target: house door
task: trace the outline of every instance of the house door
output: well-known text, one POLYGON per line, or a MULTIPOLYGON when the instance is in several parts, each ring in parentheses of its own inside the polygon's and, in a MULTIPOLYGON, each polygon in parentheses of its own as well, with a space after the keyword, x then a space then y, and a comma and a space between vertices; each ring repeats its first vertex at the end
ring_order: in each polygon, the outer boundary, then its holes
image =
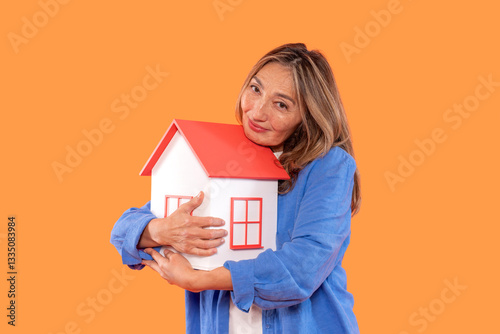
POLYGON ((230 249, 243 249, 262 248, 262 198, 253 198, 233 197, 231 200, 231 212, 230 235, 230 249))

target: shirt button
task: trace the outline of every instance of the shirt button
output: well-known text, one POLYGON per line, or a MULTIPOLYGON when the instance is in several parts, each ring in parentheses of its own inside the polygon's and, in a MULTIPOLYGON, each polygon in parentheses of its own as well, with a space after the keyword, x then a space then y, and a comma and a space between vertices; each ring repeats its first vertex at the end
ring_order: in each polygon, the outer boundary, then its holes
POLYGON ((266 326, 266 329, 269 329, 270 327, 270 325, 268 323, 266 326))

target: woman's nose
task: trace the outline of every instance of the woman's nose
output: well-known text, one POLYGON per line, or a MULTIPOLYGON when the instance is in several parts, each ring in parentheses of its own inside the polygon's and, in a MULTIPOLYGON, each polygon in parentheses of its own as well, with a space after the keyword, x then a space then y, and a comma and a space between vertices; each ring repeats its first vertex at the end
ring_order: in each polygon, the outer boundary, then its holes
POLYGON ((254 120, 260 121, 264 121, 267 120, 267 107, 265 101, 259 101, 259 102, 255 104, 254 114, 253 116, 254 120))

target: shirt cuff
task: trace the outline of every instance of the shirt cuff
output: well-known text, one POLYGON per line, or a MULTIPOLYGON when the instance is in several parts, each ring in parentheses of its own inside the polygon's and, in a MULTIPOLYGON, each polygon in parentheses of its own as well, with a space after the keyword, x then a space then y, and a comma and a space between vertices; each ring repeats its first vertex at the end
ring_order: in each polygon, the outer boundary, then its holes
POLYGON ((230 271, 232 281, 233 289, 231 292, 231 297, 235 305, 241 310, 245 312, 248 312, 254 301, 254 260, 243 260, 238 262, 232 261, 226 261, 223 266, 230 271))
POLYGON ((144 230, 147 225, 152 219, 157 218, 153 215, 149 215, 140 218, 136 223, 131 225, 128 230, 126 235, 122 249, 122 260, 123 264, 130 265, 135 265, 141 263, 141 254, 139 253, 139 249, 137 249, 137 245, 144 230))

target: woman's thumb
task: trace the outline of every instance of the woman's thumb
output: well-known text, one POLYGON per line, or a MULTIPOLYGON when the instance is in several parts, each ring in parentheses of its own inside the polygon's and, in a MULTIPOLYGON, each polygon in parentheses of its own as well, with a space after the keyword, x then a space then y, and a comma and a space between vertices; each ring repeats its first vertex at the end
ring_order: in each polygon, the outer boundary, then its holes
POLYGON ((193 197, 189 202, 187 202, 183 205, 188 213, 192 213, 191 212, 202 204, 204 198, 204 194, 203 191, 200 191, 197 196, 193 197))

